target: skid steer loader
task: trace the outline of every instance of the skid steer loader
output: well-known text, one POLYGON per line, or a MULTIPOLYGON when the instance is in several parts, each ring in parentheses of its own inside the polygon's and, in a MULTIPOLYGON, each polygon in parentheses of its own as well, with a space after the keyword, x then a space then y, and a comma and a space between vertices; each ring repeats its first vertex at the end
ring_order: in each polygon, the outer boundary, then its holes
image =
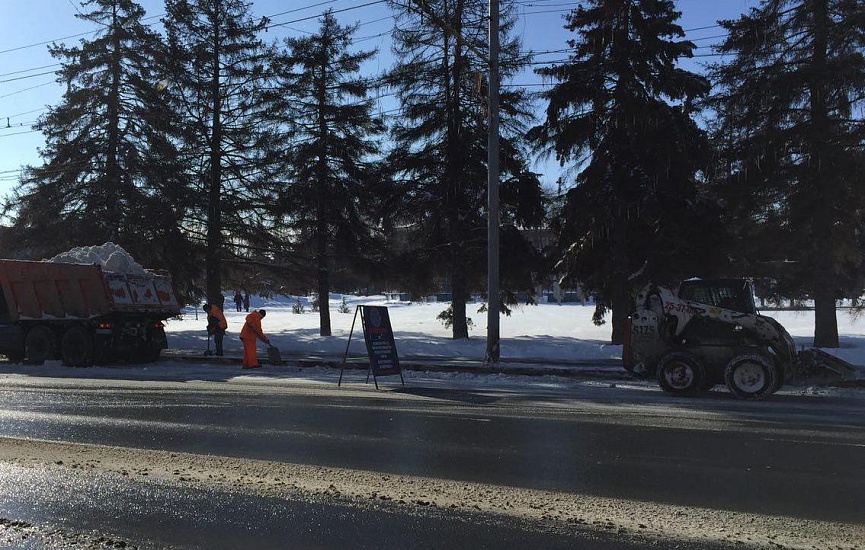
POLYGON ((742 399, 763 399, 797 377, 827 369, 842 378, 857 378, 858 370, 850 364, 818 349, 809 349, 797 352, 793 339, 780 323, 769 317, 759 315, 755 307, 751 283, 743 279, 684 280, 676 291, 649 284, 636 296, 636 311, 628 318, 623 353, 624 368, 637 376, 655 376, 664 392, 682 395, 689 395, 708 390, 719 384, 725 384, 732 394, 742 399))

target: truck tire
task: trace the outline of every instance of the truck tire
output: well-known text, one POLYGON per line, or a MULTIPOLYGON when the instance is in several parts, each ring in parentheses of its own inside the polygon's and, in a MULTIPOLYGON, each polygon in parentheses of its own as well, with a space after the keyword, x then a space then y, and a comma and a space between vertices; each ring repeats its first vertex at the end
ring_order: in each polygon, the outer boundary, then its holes
POLYGON ((50 330, 43 326, 37 326, 30 329, 25 338, 25 345, 24 360, 25 364, 38 365, 42 364, 51 357, 53 349, 53 336, 50 330))
POLYGON ((150 347, 144 354, 144 361, 148 363, 152 363, 158 361, 161 355, 161 349, 156 347, 150 347))
POLYGON ((745 354, 734 357, 727 365, 725 369, 725 383, 732 394, 740 399, 755 400, 760 400, 771 394, 778 388, 777 384, 778 370, 774 361, 759 354, 745 354))
POLYGON ((64 365, 78 367, 88 366, 92 364, 93 358, 93 344, 91 336, 84 326, 74 325, 65 330, 61 340, 61 358, 64 365))
POLYGON ((685 352, 670 352, 661 358, 657 366, 657 377, 659 384, 663 391, 676 395, 692 395, 702 390, 705 386, 705 371, 700 361, 692 354, 685 352))

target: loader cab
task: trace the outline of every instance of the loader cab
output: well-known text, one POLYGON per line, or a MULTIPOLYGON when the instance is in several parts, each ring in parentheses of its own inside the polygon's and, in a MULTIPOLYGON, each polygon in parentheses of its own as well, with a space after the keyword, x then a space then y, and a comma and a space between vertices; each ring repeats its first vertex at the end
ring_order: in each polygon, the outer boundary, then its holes
POLYGON ((738 279, 725 279, 705 280, 693 279, 681 282, 678 293, 679 297, 686 300, 749 314, 756 314, 752 285, 749 281, 738 279))

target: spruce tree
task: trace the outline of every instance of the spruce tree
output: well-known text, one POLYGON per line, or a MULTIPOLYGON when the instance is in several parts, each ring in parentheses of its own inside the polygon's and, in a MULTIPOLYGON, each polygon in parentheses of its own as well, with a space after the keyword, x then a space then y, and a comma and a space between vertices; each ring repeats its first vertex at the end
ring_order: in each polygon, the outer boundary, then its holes
MULTIPOLYGON (((468 338, 466 304, 472 290, 484 288, 486 269, 486 233, 487 131, 486 86, 488 69, 487 2, 482 0, 434 0, 408 7, 392 1, 398 15, 394 37, 397 64, 386 80, 395 90, 402 109, 391 132, 394 148, 389 163, 398 186, 397 223, 406 234, 408 244, 397 259, 402 269, 411 266, 406 278, 415 289, 428 289, 443 278, 451 285, 451 307, 441 315, 451 323, 453 338, 468 338)), ((527 155, 520 140, 525 132, 530 104, 523 89, 504 87, 500 97, 500 146, 502 226, 537 226, 543 217, 539 178, 527 168, 527 155)), ((506 83, 527 61, 520 41, 513 37, 513 3, 502 5, 500 52, 502 83, 506 83)), ((518 231, 503 231, 501 241, 502 251, 525 242, 518 231)), ((502 271, 502 285, 516 282, 515 271, 502 271)), ((529 258, 519 265, 525 275, 529 258)))
POLYGON ((607 312, 612 309, 612 343, 617 344, 623 341, 624 322, 632 308, 632 292, 647 281, 666 284, 681 276, 704 274, 710 263, 706 262, 719 238, 713 219, 718 219, 713 203, 697 192, 696 173, 707 164, 709 151, 706 137, 692 120, 692 102, 710 91, 707 79, 677 67, 678 59, 691 56, 695 44, 685 40, 672 0, 590 0, 568 14, 566 28, 577 36, 568 42, 572 50, 568 62, 535 71, 553 82, 552 88, 541 95, 548 101, 546 120, 529 134, 542 149, 550 153, 577 178, 562 181, 566 189, 553 223, 560 245, 562 277, 589 290, 598 301, 594 321, 600 324, 607 312))
MULTIPOLYGON (((271 228, 261 217, 267 197, 270 158, 269 136, 270 126, 265 122, 268 105, 261 97, 266 66, 271 54, 257 35, 268 21, 252 19, 250 3, 240 0, 167 0, 165 23, 169 48, 169 91, 184 113, 186 131, 183 137, 183 159, 188 168, 193 191, 198 195, 194 221, 186 228, 205 243, 205 288, 208 301, 216 302, 222 298, 223 261, 237 255, 239 249, 255 252, 270 235, 271 228)), ((270 260, 266 251, 256 258, 270 260)))
POLYGON ((713 67, 719 90, 713 105, 719 114, 718 134, 727 176, 721 190, 732 207, 738 209, 745 221, 742 237, 754 236, 756 243, 750 263, 756 271, 767 265, 785 265, 785 270, 771 272, 790 292, 799 289, 813 298, 815 307, 814 346, 838 347, 836 299, 846 296, 859 296, 862 256, 858 233, 865 190, 862 186, 862 148, 865 130, 861 117, 865 87, 865 11, 857 0, 765 0, 737 20, 720 22, 729 34, 717 51, 735 56, 731 61, 713 67))
POLYGON ((132 0, 89 0, 82 3, 82 11, 76 16, 101 26, 94 39, 83 39, 78 46, 52 45, 49 52, 63 63, 57 77, 67 87, 60 104, 50 108, 35 126, 46 135, 46 146, 40 150, 43 165, 28 168, 8 208, 16 213, 11 233, 13 246, 31 256, 48 256, 73 247, 113 241, 127 249, 142 265, 173 268, 183 291, 189 278, 189 243, 179 230, 188 201, 178 189, 183 189, 176 149, 171 137, 177 122, 157 84, 162 75, 156 65, 161 46, 158 35, 141 22, 146 12, 132 0))
POLYGON ((375 138, 385 130, 381 118, 373 115, 374 101, 370 96, 370 82, 359 74, 360 66, 374 55, 376 51, 350 51, 356 26, 340 26, 330 10, 322 16, 319 30, 310 36, 285 40, 286 52, 277 62, 277 93, 284 103, 275 111, 280 125, 290 136, 291 142, 287 152, 288 170, 292 177, 280 191, 280 214, 296 257, 301 259, 301 265, 295 268, 305 271, 316 289, 319 302, 320 335, 331 336, 329 297, 335 274, 340 269, 362 269, 376 244, 379 230, 374 212, 380 185, 376 159, 379 155, 379 145, 375 138))

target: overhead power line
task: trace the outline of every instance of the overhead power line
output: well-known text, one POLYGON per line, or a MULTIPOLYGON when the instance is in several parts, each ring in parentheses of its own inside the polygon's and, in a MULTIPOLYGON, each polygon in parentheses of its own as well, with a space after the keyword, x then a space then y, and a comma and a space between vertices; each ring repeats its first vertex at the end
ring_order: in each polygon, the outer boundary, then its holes
MULTIPOLYGON (((331 13, 335 14, 342 13, 366 7, 384 3, 388 0, 374 0, 366 3, 338 10, 333 10, 331 13)), ((315 14, 317 15, 300 18, 290 21, 279 23, 271 24, 267 26, 268 29, 306 21, 320 18, 322 14, 315 14)))

